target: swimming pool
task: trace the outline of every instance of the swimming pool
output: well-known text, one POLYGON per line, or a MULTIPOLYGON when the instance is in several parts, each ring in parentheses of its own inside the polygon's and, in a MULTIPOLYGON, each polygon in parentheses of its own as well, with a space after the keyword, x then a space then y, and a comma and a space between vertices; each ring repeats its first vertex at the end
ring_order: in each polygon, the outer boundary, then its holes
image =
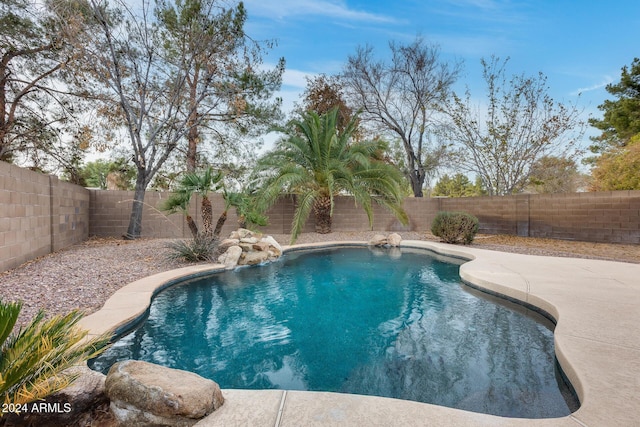
POLYGON ((108 352, 92 364, 95 369, 105 370, 117 360, 135 358, 195 372, 218 382, 222 388, 275 388, 332 391, 393 397, 500 415, 535 418, 564 416, 576 409, 577 403, 562 381, 554 356, 552 325, 547 319, 525 308, 473 290, 462 284, 458 272, 459 262, 444 262, 418 250, 384 251, 359 248, 336 248, 326 250, 288 253, 279 262, 217 274, 166 289, 154 298, 147 320, 136 330, 116 342, 108 352))

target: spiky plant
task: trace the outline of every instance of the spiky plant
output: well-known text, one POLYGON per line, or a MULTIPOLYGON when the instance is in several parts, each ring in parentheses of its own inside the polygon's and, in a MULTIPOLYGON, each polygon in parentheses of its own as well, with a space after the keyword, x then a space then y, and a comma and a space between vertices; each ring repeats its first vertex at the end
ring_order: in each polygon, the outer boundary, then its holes
POLYGON ((187 240, 178 240, 167 243, 167 246, 170 250, 168 258, 172 260, 177 260, 189 262, 212 261, 215 256, 219 241, 219 239, 207 237, 199 234, 197 237, 187 240))
POLYGON ((381 154, 387 147, 383 141, 352 142, 351 137, 358 127, 356 114, 340 133, 336 125, 338 110, 334 109, 322 115, 312 112, 305 113, 301 120, 293 120, 287 137, 280 142, 274 151, 266 154, 258 163, 257 174, 262 180, 261 198, 264 206, 271 206, 283 193, 297 195, 297 204, 292 225, 291 244, 295 241, 311 212, 315 215, 317 233, 327 233, 331 231, 334 197, 339 194, 351 194, 357 204, 365 209, 371 227, 373 222, 373 201, 389 208, 404 224, 409 219, 401 206, 403 197, 401 172, 396 168, 383 160, 381 154))
POLYGON ((40 311, 25 328, 21 328, 14 335, 12 332, 22 307, 22 303, 7 303, 0 301, 0 400, 5 404, 22 405, 45 397, 68 386, 76 379, 77 375, 65 372, 68 368, 98 355, 105 349, 109 339, 107 335, 91 339, 87 338, 87 331, 80 329, 76 324, 83 317, 83 313, 77 310, 63 316, 56 316, 46 320, 44 311, 40 311))

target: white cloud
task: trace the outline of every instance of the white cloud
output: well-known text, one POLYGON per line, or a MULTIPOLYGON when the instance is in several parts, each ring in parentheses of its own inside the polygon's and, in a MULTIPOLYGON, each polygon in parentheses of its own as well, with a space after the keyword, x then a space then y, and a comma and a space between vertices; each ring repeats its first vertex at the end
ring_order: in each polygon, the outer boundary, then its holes
POLYGON ((574 96, 583 93, 588 92, 600 89, 613 82, 614 81, 612 77, 607 75, 605 76, 604 76, 601 82, 590 86, 588 87, 580 88, 570 93, 574 96))
POLYGON ((283 76, 283 86, 285 86, 302 89, 306 88, 307 82, 306 78, 312 78, 316 73, 292 69, 285 69, 283 76))
POLYGON ((247 9, 251 15, 258 15, 280 20, 292 16, 310 15, 311 16, 322 16, 354 21, 386 23, 396 22, 396 20, 389 16, 376 14, 360 10, 351 9, 342 1, 316 0, 281 0, 277 1, 253 0, 244 0, 247 9))

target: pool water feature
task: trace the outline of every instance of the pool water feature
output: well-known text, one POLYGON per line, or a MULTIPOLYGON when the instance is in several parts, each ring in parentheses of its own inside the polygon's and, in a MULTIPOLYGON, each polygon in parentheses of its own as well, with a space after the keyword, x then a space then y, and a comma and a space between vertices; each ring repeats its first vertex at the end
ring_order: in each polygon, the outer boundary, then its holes
POLYGON ((554 355, 552 324, 548 319, 526 308, 472 289, 462 283, 458 273, 460 261, 438 259, 425 251, 405 249, 385 250, 345 247, 310 251, 289 252, 277 262, 256 267, 246 267, 186 282, 164 290, 154 298, 147 319, 136 329, 120 339, 104 354, 90 363, 93 368, 105 372, 117 360, 136 359, 194 372, 218 382, 221 388, 311 390, 385 396, 510 417, 541 418, 565 416, 577 409, 578 401, 563 380, 554 355))

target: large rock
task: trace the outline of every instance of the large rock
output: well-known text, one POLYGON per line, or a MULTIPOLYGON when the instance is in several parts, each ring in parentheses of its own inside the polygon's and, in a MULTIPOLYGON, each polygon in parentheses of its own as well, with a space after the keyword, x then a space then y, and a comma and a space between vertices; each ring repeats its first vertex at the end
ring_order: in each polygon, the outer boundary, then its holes
POLYGON ((72 403, 74 410, 82 412, 107 401, 105 393, 105 375, 89 368, 85 365, 77 365, 64 372, 77 376, 76 380, 68 387, 51 396, 51 398, 61 401, 72 403))
POLYGON ((275 260, 282 255, 282 248, 278 242, 271 236, 262 237, 262 234, 241 228, 231 233, 231 237, 223 241, 224 244, 233 245, 228 248, 226 252, 218 258, 219 262, 224 264, 228 269, 233 268, 237 265, 253 265, 275 260), (240 248, 240 254, 236 248, 231 254, 229 250, 235 247, 240 248))
POLYGON ((282 250, 283 251, 281 246, 272 236, 268 235, 268 236, 262 238, 261 241, 267 243, 273 248, 277 250, 273 252, 278 253, 278 256, 282 254, 282 250))
POLYGON ((235 245, 229 247, 226 251, 218 257, 218 262, 225 265, 225 268, 231 269, 236 267, 241 256, 243 251, 241 247, 235 245))
POLYGON ((371 239, 368 244, 372 246, 383 246, 387 244, 387 238, 383 235, 379 234, 375 234, 371 239))
POLYGON ((234 239, 228 238, 223 240, 222 240, 218 246, 218 249, 222 251, 223 250, 225 250, 230 247, 239 244, 239 239, 234 239))
POLYGON ((253 251, 268 252, 269 250, 269 244, 263 241, 261 241, 252 245, 252 247, 253 251))
POLYGON ((266 261, 269 256, 268 252, 257 251, 255 252, 244 252, 239 262, 240 265, 252 265, 259 264, 266 261))
POLYGON ((399 234, 395 233, 390 233, 387 238, 387 242, 390 246, 395 247, 399 247, 402 240, 402 238, 399 234))
POLYGON ((111 411, 118 422, 124 426, 190 426, 220 407, 225 402, 218 385, 212 381, 190 372, 168 368, 141 361, 126 360, 113 365, 106 376, 105 387, 106 393, 111 401, 111 411))
POLYGON ((238 237, 241 239, 251 237, 253 237, 253 232, 250 230, 242 228, 239 228, 237 231, 238 237))

